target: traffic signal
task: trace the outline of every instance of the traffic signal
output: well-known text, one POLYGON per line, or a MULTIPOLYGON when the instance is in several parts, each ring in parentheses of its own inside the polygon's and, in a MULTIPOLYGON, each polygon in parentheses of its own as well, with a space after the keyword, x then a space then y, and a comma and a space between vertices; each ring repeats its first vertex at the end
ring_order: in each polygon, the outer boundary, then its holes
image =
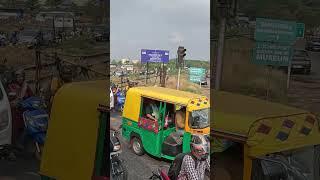
POLYGON ((179 46, 177 51, 178 57, 178 64, 183 64, 184 62, 184 58, 186 55, 186 50, 183 46, 179 46))

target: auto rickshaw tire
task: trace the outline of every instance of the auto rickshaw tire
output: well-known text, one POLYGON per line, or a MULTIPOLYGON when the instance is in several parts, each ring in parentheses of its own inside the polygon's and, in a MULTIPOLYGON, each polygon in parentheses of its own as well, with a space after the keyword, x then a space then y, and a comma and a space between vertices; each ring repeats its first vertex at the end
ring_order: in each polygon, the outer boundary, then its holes
POLYGON ((131 141, 130 142, 131 147, 133 151, 136 155, 140 156, 144 155, 145 152, 144 151, 143 145, 142 144, 140 138, 136 137, 132 137, 131 141), (138 143, 138 144, 140 148, 138 149, 137 150, 134 146, 134 143, 138 143))

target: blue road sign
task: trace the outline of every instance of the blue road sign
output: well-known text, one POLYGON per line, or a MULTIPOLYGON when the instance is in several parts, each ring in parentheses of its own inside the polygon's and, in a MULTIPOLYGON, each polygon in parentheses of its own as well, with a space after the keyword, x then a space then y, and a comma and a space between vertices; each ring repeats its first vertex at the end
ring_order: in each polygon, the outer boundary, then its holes
POLYGON ((167 50, 156 50, 142 49, 141 52, 141 63, 153 62, 158 63, 162 62, 164 63, 168 63, 169 61, 169 51, 167 50))

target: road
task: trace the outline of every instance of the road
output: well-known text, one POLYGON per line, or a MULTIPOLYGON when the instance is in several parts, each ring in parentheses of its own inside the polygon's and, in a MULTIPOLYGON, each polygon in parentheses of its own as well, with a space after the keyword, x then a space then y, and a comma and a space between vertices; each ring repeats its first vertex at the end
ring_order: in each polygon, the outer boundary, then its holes
POLYGON ((320 52, 309 52, 310 57, 312 62, 312 71, 310 75, 303 75, 297 74, 293 75, 291 79, 290 88, 288 92, 289 104, 300 108, 308 110, 312 112, 320 114, 320 52))
MULTIPOLYGON (((128 180, 133 180, 137 179, 142 180, 147 179, 152 175, 152 171, 156 170, 160 165, 170 166, 169 165, 171 164, 168 163, 152 157, 151 156, 146 154, 142 156, 138 156, 133 153, 131 149, 128 148, 128 143, 123 139, 122 139, 120 135, 120 139, 122 146, 123 151, 121 155, 121 158, 125 161, 127 170, 128 170, 128 180)), ((111 113, 111 122, 110 126, 114 128, 118 128, 121 124, 121 118, 120 114, 116 113, 111 113)))
POLYGON ((41 178, 37 174, 39 167, 39 163, 35 160, 31 158, 19 157, 16 161, 14 161, 0 160, 0 179, 3 180, 40 180, 41 178))

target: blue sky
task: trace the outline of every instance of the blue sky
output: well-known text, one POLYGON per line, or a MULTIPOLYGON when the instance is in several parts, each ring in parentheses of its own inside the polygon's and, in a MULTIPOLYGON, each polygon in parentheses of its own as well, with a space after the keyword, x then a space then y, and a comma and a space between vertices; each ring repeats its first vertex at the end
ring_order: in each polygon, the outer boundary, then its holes
POLYGON ((161 49, 170 51, 170 58, 175 58, 177 49, 180 44, 187 49, 187 54, 186 59, 209 60, 210 50, 210 1, 208 0, 111 0, 110 5, 110 31, 111 35, 110 39, 111 55, 111 59, 120 59, 125 58, 136 59, 140 59, 140 49, 161 49))

